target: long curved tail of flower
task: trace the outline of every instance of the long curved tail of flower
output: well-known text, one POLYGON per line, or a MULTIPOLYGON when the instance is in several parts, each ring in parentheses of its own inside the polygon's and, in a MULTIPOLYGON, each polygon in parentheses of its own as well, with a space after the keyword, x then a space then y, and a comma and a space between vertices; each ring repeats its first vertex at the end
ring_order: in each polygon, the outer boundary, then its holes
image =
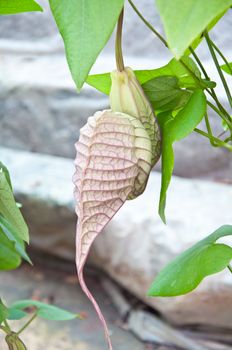
POLYGON ((109 350, 113 350, 113 349, 112 345, 108 328, 106 321, 103 315, 99 306, 94 297, 91 293, 86 285, 83 274, 83 269, 79 271, 78 272, 78 276, 81 287, 84 292, 93 305, 100 320, 104 328, 105 335, 106 341, 107 341, 109 350))

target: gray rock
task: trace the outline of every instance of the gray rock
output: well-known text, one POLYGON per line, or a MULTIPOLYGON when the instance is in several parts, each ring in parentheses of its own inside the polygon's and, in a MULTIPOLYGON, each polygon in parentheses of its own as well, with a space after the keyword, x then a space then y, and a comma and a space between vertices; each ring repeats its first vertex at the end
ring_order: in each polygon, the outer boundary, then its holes
POLYGON ((148 312, 141 310, 131 312, 128 322, 128 326, 130 330, 142 340, 149 342, 174 346, 190 350, 209 350, 209 348, 202 345, 194 340, 192 340, 185 336, 179 331, 171 327, 166 323, 161 320, 156 316, 148 312))
MULTIPOLYGON (((232 186, 197 180, 186 180, 173 177, 169 192, 167 203, 167 210, 168 226, 163 224, 157 214, 157 207, 160 184, 160 174, 152 173, 145 193, 135 200, 129 201, 124 205, 104 231, 97 239, 92 250, 91 259, 92 264, 99 266, 118 282, 146 303, 158 311, 173 324, 183 325, 191 324, 213 325, 230 328, 232 313, 231 277, 227 271, 207 278, 195 291, 185 296, 173 298, 146 298, 146 292, 154 278, 164 265, 181 252, 198 240, 203 238, 221 225, 231 222, 231 206, 232 186)), ((0 148, 0 158, 11 170, 15 191, 23 204, 23 211, 30 224, 31 238, 32 245, 41 250, 74 260, 75 244, 75 220, 71 178, 73 171, 72 161, 49 156, 27 153, 0 148)))

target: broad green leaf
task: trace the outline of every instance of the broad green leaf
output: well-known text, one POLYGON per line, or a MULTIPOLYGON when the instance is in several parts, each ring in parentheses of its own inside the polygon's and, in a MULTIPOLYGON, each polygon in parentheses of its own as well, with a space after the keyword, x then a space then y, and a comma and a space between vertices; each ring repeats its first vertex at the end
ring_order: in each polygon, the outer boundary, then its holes
MULTIPOLYGON (((141 85, 145 84, 145 83, 154 78, 162 76, 173 76, 177 78, 179 83, 179 87, 193 89, 199 87, 199 85, 193 77, 193 73, 198 79, 202 78, 200 72, 196 64, 191 58, 187 56, 182 56, 182 62, 178 61, 174 58, 175 59, 170 60, 168 64, 159 68, 154 69, 150 70, 135 70, 134 72, 137 78, 141 85)), ((104 74, 89 75, 86 81, 88 84, 94 87, 98 90, 108 95, 109 95, 111 86, 111 82, 110 73, 102 73, 104 74)), ((206 88, 208 83, 208 82, 201 80, 202 88, 206 88)))
POLYGON ((11 188, 8 182, 5 174, 3 170, 4 169, 0 169, 0 213, 11 225, 15 230, 17 233, 18 237, 27 242, 29 241, 29 237, 28 230, 27 226, 19 209, 16 204, 11 188))
POLYGON ((156 111, 169 111, 176 110, 182 108, 186 104, 189 99, 191 95, 191 91, 181 89, 178 84, 178 79, 174 76, 162 76, 151 79, 142 86, 145 93, 151 103, 153 107, 156 111))
POLYGON ((0 15, 16 14, 17 13, 26 12, 43 11, 40 5, 33 0, 0 0, 0 15))
POLYGON ((232 75, 232 62, 229 62, 227 66, 227 64, 224 64, 220 66, 222 70, 223 70, 228 74, 232 75))
POLYGON ((214 243, 220 238, 228 235, 232 235, 232 225, 226 225, 221 227, 213 233, 190 248, 178 256, 159 273, 148 292, 149 296, 173 296, 182 295, 190 292, 196 288, 205 277, 221 271, 226 268, 232 259, 232 248, 224 244, 214 243))
POLYGON ((204 93, 199 89, 195 90, 189 100, 185 106, 173 119, 169 118, 167 122, 163 126, 162 133, 163 137, 162 144, 162 180, 160 197, 159 210, 159 214, 163 221, 166 221, 165 217, 165 213, 166 193, 171 180, 171 178, 174 166, 174 154, 172 146, 174 142, 182 139, 189 135, 200 122, 204 116, 206 109, 206 99, 204 93))
POLYGON ((67 59, 72 76, 76 84, 78 90, 80 90, 89 72, 97 57, 109 39, 112 33, 121 11, 125 0, 113 0, 109 1, 101 0, 49 0, 52 12, 64 41, 67 59))
POLYGON ((0 270, 11 270, 17 268, 20 264, 21 263, 21 259, 15 248, 15 244, 8 239, 5 235, 0 228, 0 270))
POLYGON ((2 230, 2 231, 10 241, 15 243, 15 249, 21 257, 27 261, 28 262, 32 264, 31 260, 30 259, 25 250, 25 246, 24 242, 18 235, 18 234, 15 229, 11 224, 11 223, 6 220, 1 214, 0 217, 0 227, 2 230))
POLYGON ((10 313, 14 311, 19 310, 26 311, 26 309, 31 307, 35 307, 35 311, 37 315, 38 316, 45 319, 53 320, 58 321, 62 321, 71 320, 80 317, 78 314, 75 314, 58 307, 41 302, 32 300, 22 300, 14 303, 10 306, 9 311, 10 313))
POLYGON ((4 304, 0 298, 0 326, 1 324, 1 323, 7 319, 9 313, 8 309, 4 304))
POLYGON ((10 176, 10 174, 8 170, 4 164, 0 161, 0 171, 4 171, 3 172, 5 175, 7 181, 11 189, 12 190, 13 190, 11 181, 10 176))
POLYGON ((190 0, 186 1, 180 0, 155 0, 164 26, 168 44, 175 57, 179 60, 186 50, 194 41, 207 27, 216 18, 224 13, 232 4, 232 0, 190 0))

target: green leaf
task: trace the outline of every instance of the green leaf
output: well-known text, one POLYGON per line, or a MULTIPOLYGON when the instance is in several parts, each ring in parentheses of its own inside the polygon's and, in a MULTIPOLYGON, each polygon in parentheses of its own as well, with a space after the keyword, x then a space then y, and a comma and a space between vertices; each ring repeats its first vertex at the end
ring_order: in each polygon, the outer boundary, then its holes
POLYGON ((97 57, 109 39, 112 33, 121 11, 125 0, 113 0, 109 1, 101 0, 50 0, 50 4, 52 12, 64 41, 67 59, 72 76, 76 84, 78 90, 80 90, 89 72, 97 57))
POLYGON ((180 0, 155 0, 164 26, 168 44, 175 57, 179 60, 186 50, 193 42, 207 27, 216 18, 224 13, 232 4, 232 0, 190 0, 186 1, 180 0))
POLYGON ((0 300, 0 324, 7 319, 9 312, 8 308, 5 306, 1 299, 0 300))
POLYGON ((227 64, 224 64, 220 66, 222 70, 226 72, 228 74, 232 75, 232 62, 229 62, 227 66, 227 64))
POLYGON ((11 270, 16 268, 20 265, 21 261, 21 259, 15 248, 15 244, 8 239, 2 231, 1 227, 0 229, 0 270, 11 270))
POLYGON ((10 174, 6 166, 0 161, 0 171, 4 171, 3 172, 5 175, 7 181, 11 189, 12 190, 13 190, 11 181, 10 176, 10 174))
POLYGON ((80 317, 78 314, 75 314, 55 306, 47 304, 42 302, 31 300, 20 300, 22 301, 18 301, 11 305, 10 309, 9 307, 10 312, 12 312, 12 310, 19 310, 26 311, 26 309, 31 307, 33 306, 35 307, 37 316, 38 316, 45 319, 58 321, 62 321, 71 320, 80 317))
POLYGON ((0 227, 2 230, 2 231, 10 241, 15 243, 15 249, 22 258, 31 264, 33 263, 31 261, 25 250, 25 246, 24 242, 18 235, 18 234, 14 228, 5 218, 0 215, 0 227))
POLYGON ((11 225, 15 230, 17 233, 18 237, 27 242, 29 241, 29 237, 28 228, 18 207, 16 203, 10 186, 7 180, 7 178, 3 169, 0 169, 0 213, 11 225))
POLYGON ((174 142, 182 139, 189 135, 200 122, 204 116, 206 109, 206 99, 204 93, 199 89, 194 91, 188 102, 182 110, 173 118, 169 117, 167 122, 163 124, 162 135, 163 133, 162 146, 162 180, 160 197, 159 208, 159 214, 163 221, 166 222, 165 215, 166 193, 171 180, 171 178, 174 166, 174 154, 172 146, 174 142))
POLYGON ((0 0, 0 15, 16 14, 17 13, 26 12, 43 11, 43 10, 40 5, 33 0, 0 0))
POLYGON ((19 320, 27 316, 29 314, 21 310, 14 308, 10 308, 9 311, 9 313, 7 317, 8 320, 19 320))
POLYGON ((160 76, 162 77, 157 77, 150 80, 144 84, 142 86, 145 93, 151 103, 153 107, 156 111, 160 110, 161 111, 170 111, 179 109, 183 107, 187 102, 191 96, 191 92, 186 90, 181 89, 178 84, 178 79, 173 76, 160 76))
POLYGON ((226 225, 221 227, 213 233, 190 248, 181 254, 170 263, 159 273, 148 292, 148 295, 153 296, 173 296, 182 295, 190 292, 196 288, 205 277, 221 271, 226 268, 232 259, 232 248, 224 244, 214 243, 220 238, 228 235, 232 235, 232 225, 226 225))
MULTIPOLYGON (((168 64, 159 68, 154 69, 150 70, 135 70, 134 72, 137 78, 141 85, 145 84, 145 83, 154 78, 162 76, 172 76, 177 78, 179 83, 179 87, 193 89, 199 87, 196 81, 191 74, 195 74, 200 80, 201 75, 199 70, 196 64, 191 58, 187 56, 182 56, 182 63, 174 58, 175 59, 170 60, 168 64)), ((101 74, 91 75, 87 78, 86 82, 90 85, 94 87, 98 90, 108 95, 109 95, 111 87, 111 80, 110 73, 105 73, 101 74)), ((202 83, 202 87, 204 88, 205 83, 202 83)))

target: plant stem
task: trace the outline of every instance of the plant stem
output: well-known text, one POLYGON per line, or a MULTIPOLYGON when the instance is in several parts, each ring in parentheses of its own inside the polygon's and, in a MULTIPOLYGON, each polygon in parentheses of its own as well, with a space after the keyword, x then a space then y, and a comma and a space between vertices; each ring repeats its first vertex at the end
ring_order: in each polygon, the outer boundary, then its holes
POLYGON ((213 136, 212 130, 211 127, 209 120, 208 114, 206 110, 205 118, 205 122, 207 130, 208 133, 211 138, 210 137, 210 142, 212 146, 215 146, 215 142, 212 140, 213 136))
POLYGON ((119 17, 117 26, 116 39, 115 48, 116 62, 117 68, 119 71, 123 71, 124 69, 124 64, 122 50, 122 32, 123 22, 124 12, 124 8, 123 8, 119 17))
POLYGON ((7 327, 3 326, 0 326, 1 331, 2 330, 7 334, 8 334, 12 331, 7 327))
POLYGON ((213 136, 211 136, 202 130, 201 130, 197 128, 195 128, 194 131, 199 134, 206 137, 211 140, 216 144, 221 147, 225 148, 232 152, 232 145, 230 145, 217 138, 213 136))
POLYGON ((207 73, 204 67, 199 58, 195 52, 192 48, 193 47, 189 47, 189 49, 191 53, 201 69, 204 75, 207 80, 210 80, 210 78, 207 73))
POLYGON ((3 322, 6 328, 10 331, 11 331, 11 329, 7 321, 8 320, 4 320, 3 322))
POLYGON ((166 47, 168 47, 168 45, 166 41, 158 31, 148 22, 138 9, 135 5, 132 0, 128 0, 128 2, 129 2, 131 6, 137 14, 149 29, 161 40, 166 47))
POLYGON ((17 335, 21 334, 34 320, 37 316, 36 312, 34 315, 33 313, 33 316, 27 321, 29 322, 25 322, 27 323, 17 332, 17 335))
POLYGON ((232 97, 226 81, 221 69, 215 53, 214 49, 212 45, 212 43, 207 31, 205 31, 204 34, 206 41, 212 57, 215 65, 217 69, 219 75, 225 90, 229 103, 232 109, 232 97))
POLYGON ((229 264, 227 267, 232 274, 232 268, 229 264))
POLYGON ((221 110, 220 110, 209 101, 207 100, 208 107, 209 105, 211 108, 212 109, 226 122, 230 129, 232 129, 232 125, 231 121, 227 119, 221 110))
POLYGON ((211 43, 215 50, 216 52, 217 50, 217 52, 225 63, 228 68, 228 69, 232 75, 232 69, 229 63, 226 58, 220 50, 212 40, 211 39, 211 43))

